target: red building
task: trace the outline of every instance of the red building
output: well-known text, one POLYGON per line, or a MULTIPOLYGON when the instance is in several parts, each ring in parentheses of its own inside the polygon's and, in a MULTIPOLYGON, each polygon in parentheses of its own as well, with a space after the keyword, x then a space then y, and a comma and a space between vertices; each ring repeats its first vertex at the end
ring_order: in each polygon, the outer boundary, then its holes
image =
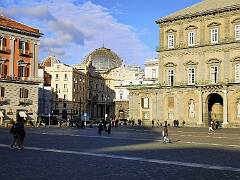
POLYGON ((37 80, 38 64, 38 57, 39 41, 39 37, 42 35, 39 30, 12 20, 3 16, 0 16, 0 79, 31 80, 37 80))

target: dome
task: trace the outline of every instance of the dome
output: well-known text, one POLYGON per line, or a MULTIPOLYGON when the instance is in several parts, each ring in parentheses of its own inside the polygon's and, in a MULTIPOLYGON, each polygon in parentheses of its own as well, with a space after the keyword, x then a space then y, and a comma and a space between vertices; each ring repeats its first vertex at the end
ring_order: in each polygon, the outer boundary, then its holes
POLYGON ((92 62, 92 66, 96 68, 97 71, 107 71, 117 67, 119 67, 122 65, 122 61, 117 54, 112 51, 111 50, 104 47, 100 48, 99 48, 90 53, 85 59, 83 63, 87 64, 87 63, 91 61, 92 62))
POLYGON ((50 67, 54 64, 57 63, 61 63, 59 59, 58 59, 54 56, 49 56, 43 60, 41 65, 46 67, 50 67))

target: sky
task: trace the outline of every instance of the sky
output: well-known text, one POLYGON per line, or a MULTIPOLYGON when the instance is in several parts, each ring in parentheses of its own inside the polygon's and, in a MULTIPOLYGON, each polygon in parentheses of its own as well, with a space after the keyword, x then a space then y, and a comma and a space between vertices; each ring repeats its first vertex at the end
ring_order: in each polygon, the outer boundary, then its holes
POLYGON ((159 43, 159 28, 155 21, 172 13, 202 1, 203 0, 0 0, 0 14, 6 16, 19 22, 37 28, 44 34, 40 39, 40 44, 39 63, 48 56, 53 55, 59 58, 63 63, 72 65, 81 63, 87 55, 96 49, 104 46, 117 53, 126 65, 138 65, 143 67, 144 63, 147 59, 152 59, 157 57, 156 48, 159 43))

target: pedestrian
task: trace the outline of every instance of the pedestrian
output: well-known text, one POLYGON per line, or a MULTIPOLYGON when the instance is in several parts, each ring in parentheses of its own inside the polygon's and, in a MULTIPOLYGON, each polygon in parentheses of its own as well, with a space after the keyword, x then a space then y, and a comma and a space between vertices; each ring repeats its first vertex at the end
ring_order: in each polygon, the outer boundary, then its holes
POLYGON ((99 133, 100 135, 103 130, 103 124, 101 120, 98 124, 98 135, 99 133))
POLYGON ((157 120, 157 125, 158 129, 160 126, 160 122, 161 121, 157 120))
POLYGON ((213 121, 210 121, 209 127, 209 131, 214 131, 213 127, 214 125, 213 121))
POLYGON ((168 136, 168 130, 167 126, 164 126, 163 133, 162 132, 163 138, 163 142, 164 144, 169 143, 171 143, 171 141, 168 136))
POLYGON ((24 127, 24 121, 19 120, 15 123, 13 120, 13 125, 11 129, 10 130, 10 131, 13 135, 14 139, 13 142, 10 147, 13 148, 19 149, 23 149, 24 147, 23 142, 24 144, 24 140, 26 133, 24 127))
POLYGON ((154 120, 152 120, 152 129, 154 126, 154 120))

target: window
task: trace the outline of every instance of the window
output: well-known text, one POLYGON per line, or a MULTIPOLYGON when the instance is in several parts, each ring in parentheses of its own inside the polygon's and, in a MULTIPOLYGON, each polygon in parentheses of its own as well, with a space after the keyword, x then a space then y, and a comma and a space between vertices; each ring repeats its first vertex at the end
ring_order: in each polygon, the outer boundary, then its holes
POLYGON ((189 68, 188 71, 188 84, 191 85, 195 84, 195 68, 189 68))
POLYGON ((64 88, 67 88, 67 84, 64 84, 64 88))
POLYGON ((174 48, 174 35, 168 35, 168 48, 174 48))
POLYGON ((56 73, 55 79, 58 80, 59 79, 59 75, 57 74, 56 73))
POLYGON ((2 97, 3 99, 5 92, 5 88, 4 87, 0 87, 0 97, 2 97))
POLYGON ((67 106, 67 104, 65 103, 63 103, 63 108, 66 108, 67 106))
POLYGON ((236 40, 240 40, 240 25, 236 25, 235 28, 235 36, 236 40))
POLYGON ((64 80, 67 80, 67 74, 64 75, 64 80))
POLYGON ((168 70, 168 78, 169 86, 173 86, 174 82, 174 71, 175 70, 172 69, 168 70))
POLYGON ((193 32, 189 32, 188 35, 188 46, 194 46, 195 44, 195 33, 193 32))
POLYGON ((4 60, 0 60, 0 78, 2 74, 3 76, 6 75, 7 75, 7 65, 3 63, 6 62, 4 60))
POLYGON ((19 60, 21 61, 18 61, 18 77, 29 77, 29 68, 25 66, 27 65, 23 60, 19 60))
POLYGON ((239 84, 240 80, 240 64, 236 64, 235 67, 235 82, 238 82, 239 84))
POLYGON ((19 41, 19 48, 21 53, 25 54, 27 50, 28 52, 29 49, 29 43, 24 41, 19 41))
POLYGON ((56 86, 56 91, 58 88, 58 84, 54 85, 56 86))
POLYGON ((152 69, 152 77, 153 79, 157 78, 156 71, 156 69, 152 69))
POLYGON ((213 28, 215 29, 211 29, 211 43, 218 43, 218 28, 213 28))
POLYGON ((143 121, 144 120, 149 120, 150 119, 150 115, 149 112, 142 112, 143 121))
POLYGON ((63 99, 64 97, 64 101, 65 100, 67 96, 65 93, 63 99))
POLYGON ((211 66, 210 69, 210 77, 211 83, 218 83, 218 66, 211 66))
POLYGON ((6 38, 2 37, 0 37, 0 49, 3 50, 6 46, 6 38))
POLYGON ((146 97, 141 99, 143 101, 141 102, 142 108, 149 108, 149 99, 150 98, 146 97))
POLYGON ((119 94, 120 96, 121 101, 123 98, 123 92, 121 90, 119 94))
POLYGON ((22 88, 20 88, 20 96, 18 97, 23 98, 28 98, 28 93, 29 93, 28 89, 22 88))

